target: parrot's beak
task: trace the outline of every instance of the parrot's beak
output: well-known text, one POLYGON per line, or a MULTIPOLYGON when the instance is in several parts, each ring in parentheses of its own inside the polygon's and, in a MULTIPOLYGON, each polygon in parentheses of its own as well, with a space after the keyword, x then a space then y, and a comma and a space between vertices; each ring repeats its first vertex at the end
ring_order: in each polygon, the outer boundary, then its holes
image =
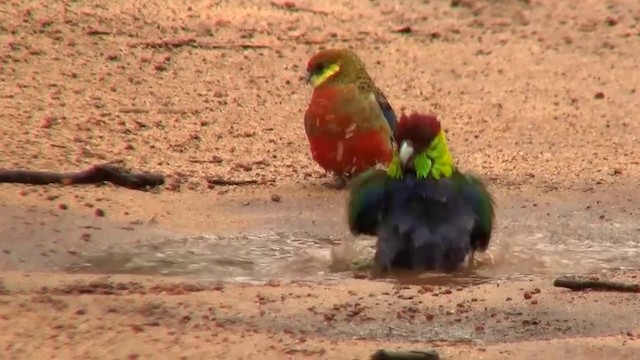
POLYGON ((409 143, 405 141, 403 141, 400 146, 399 153, 399 158, 403 166, 406 166, 409 161, 412 157, 414 153, 414 149, 412 145, 409 143))
POLYGON ((311 72, 307 71, 304 77, 304 79, 305 83, 310 84, 310 81, 312 74, 311 72))

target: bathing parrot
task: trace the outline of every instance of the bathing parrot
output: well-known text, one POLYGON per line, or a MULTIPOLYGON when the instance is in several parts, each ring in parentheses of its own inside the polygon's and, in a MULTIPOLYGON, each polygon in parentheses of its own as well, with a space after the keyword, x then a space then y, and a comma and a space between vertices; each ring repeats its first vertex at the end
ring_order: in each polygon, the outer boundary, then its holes
POLYGON ((454 271, 464 263, 465 257, 469 256, 469 266, 475 266, 475 251, 487 251, 492 232, 494 220, 494 200, 483 183, 475 176, 463 173, 455 167, 452 156, 448 149, 444 132, 436 116, 414 113, 408 116, 402 114, 395 131, 395 139, 400 146, 386 170, 374 168, 360 174, 352 181, 348 204, 348 221, 351 232, 355 235, 364 234, 378 237, 374 264, 383 271, 398 268, 421 270, 454 271))
POLYGON ((329 49, 318 52, 308 60, 306 79, 314 88, 304 119, 306 134, 308 138, 312 157, 323 169, 337 176, 337 181, 334 186, 340 188, 345 187, 347 179, 378 164, 386 166, 392 158, 394 146, 393 133, 397 119, 393 109, 380 89, 376 86, 366 70, 365 64, 354 51, 346 49, 329 49))

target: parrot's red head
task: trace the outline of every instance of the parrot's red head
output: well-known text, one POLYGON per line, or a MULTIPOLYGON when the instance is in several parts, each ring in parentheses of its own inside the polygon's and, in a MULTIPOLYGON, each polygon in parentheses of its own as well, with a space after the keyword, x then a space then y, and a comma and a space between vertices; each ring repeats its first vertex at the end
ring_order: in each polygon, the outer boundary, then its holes
POLYGON ((418 113, 413 113, 407 116, 403 112, 395 129, 394 137, 400 148, 400 158, 403 163, 407 162, 414 156, 428 149, 433 141, 439 134, 441 130, 441 124, 435 115, 418 113))
POLYGON ((355 52, 348 49, 329 49, 322 50, 311 57, 307 64, 307 68, 306 81, 315 87, 325 84, 336 83, 347 83, 355 81, 360 77, 366 76, 365 65, 355 52))

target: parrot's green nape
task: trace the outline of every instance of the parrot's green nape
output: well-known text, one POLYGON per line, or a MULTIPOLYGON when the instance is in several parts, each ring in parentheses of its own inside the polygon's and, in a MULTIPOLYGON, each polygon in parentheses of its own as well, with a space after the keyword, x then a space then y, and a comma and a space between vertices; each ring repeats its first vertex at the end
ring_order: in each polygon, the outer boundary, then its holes
MULTIPOLYGON (((430 172, 434 179, 438 179, 442 176, 447 178, 452 176, 454 168, 453 159, 451 154, 448 148, 446 138, 443 131, 441 130, 431 143, 429 147, 425 152, 427 158, 433 160, 430 167, 430 172)), ((420 177, 419 172, 417 177, 420 177)), ((415 172, 418 172, 417 168, 415 172)))

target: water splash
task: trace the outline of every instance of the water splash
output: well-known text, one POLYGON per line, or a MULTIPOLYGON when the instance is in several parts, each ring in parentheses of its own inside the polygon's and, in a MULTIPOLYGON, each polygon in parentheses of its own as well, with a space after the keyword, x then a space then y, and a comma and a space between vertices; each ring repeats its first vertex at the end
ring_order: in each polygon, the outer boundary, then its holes
MULTIPOLYGON (((338 239, 294 236, 285 232, 270 232, 226 237, 211 235, 169 239, 151 244, 137 247, 134 251, 126 249, 84 254, 81 262, 70 265, 67 270, 72 272, 117 273, 188 276, 203 279, 215 279, 241 281, 279 279, 312 279, 351 276, 349 271, 371 261, 374 251, 374 239, 367 237, 338 239)), ((640 241, 635 240, 636 229, 621 229, 619 224, 615 224, 618 236, 611 236, 606 241, 594 235, 593 228, 551 227, 555 230, 540 230, 539 223, 513 222, 500 230, 490 248, 494 261, 493 265, 483 260, 484 265, 476 269, 454 275, 423 275, 406 278, 405 282, 436 284, 443 281, 462 284, 488 279, 520 277, 534 275, 594 272, 622 268, 639 267, 640 241)), ((601 226, 597 229, 600 234, 609 232, 601 226)))

